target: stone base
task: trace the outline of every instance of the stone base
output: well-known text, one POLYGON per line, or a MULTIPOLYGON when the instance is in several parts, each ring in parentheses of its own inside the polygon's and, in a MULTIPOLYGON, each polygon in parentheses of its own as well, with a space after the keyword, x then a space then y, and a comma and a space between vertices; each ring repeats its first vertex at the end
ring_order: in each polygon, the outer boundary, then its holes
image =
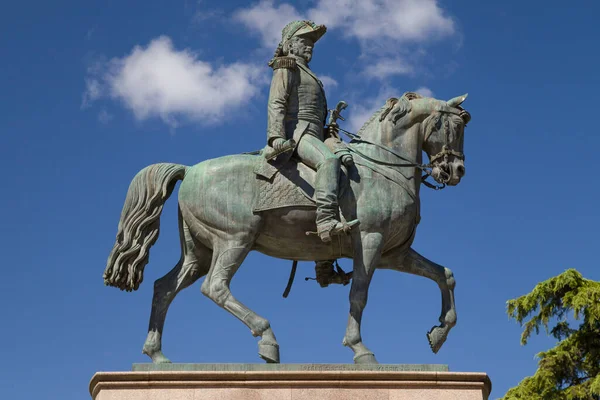
POLYGON ((485 373, 462 373, 442 371, 435 371, 435 366, 411 366, 419 371, 408 371, 409 366, 379 365, 375 366, 290 364, 271 365, 261 364, 255 366, 235 364, 226 370, 210 370, 217 365, 205 364, 189 364, 186 370, 166 370, 162 367, 140 371, 124 372, 97 372, 90 382, 90 392, 94 400, 206 400, 210 399, 227 400, 359 400, 487 400, 491 390, 491 381, 485 373))

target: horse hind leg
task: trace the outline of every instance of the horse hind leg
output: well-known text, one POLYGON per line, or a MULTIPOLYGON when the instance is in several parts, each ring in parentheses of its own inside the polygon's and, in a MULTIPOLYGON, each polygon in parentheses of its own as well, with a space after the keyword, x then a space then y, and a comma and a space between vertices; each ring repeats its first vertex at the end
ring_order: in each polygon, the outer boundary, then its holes
POLYGON ((201 287, 202 293, 240 320, 250 329, 253 336, 260 336, 261 339, 258 344, 260 357, 268 363, 279 363, 279 346, 268 321, 260 316, 240 302, 233 296, 230 290, 230 282, 251 249, 251 243, 233 244, 227 246, 219 246, 220 251, 214 250, 213 263, 208 274, 201 287))
POLYGON ((183 252, 182 257, 175 267, 171 271, 161 278, 155 280, 151 314, 149 324, 148 335, 143 348, 142 352, 150 357, 154 363, 168 363, 171 361, 162 353, 162 334, 167 312, 171 303, 178 293, 191 285, 208 272, 212 256, 212 251, 191 238, 186 226, 183 229, 183 252))

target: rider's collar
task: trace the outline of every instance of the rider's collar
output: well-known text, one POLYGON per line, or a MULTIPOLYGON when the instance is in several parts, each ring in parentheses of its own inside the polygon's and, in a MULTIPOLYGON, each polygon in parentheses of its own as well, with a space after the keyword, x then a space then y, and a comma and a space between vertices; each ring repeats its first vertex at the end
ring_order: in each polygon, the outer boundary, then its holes
POLYGON ((304 58, 297 56, 293 55, 295 56, 293 56, 297 63, 303 66, 308 68, 308 64, 304 58))

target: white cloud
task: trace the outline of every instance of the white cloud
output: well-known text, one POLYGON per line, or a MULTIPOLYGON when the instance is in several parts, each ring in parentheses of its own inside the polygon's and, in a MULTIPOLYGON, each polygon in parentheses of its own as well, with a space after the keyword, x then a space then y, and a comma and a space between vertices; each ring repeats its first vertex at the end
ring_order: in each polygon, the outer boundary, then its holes
POLYGON ((388 87, 384 87, 379 90, 378 96, 362 100, 356 107, 348 107, 348 113, 349 117, 348 122, 351 132, 356 133, 373 114, 382 107, 389 98, 398 96, 397 91, 388 87))
POLYGON ((446 16, 436 0, 319 0, 315 8, 308 11, 308 15, 318 23, 323 23, 329 27, 342 29, 345 35, 364 40, 375 40, 381 38, 388 38, 399 42, 406 41, 420 42, 454 33, 455 28, 452 19, 446 16))
POLYGON ((102 91, 101 84, 98 79, 92 78, 88 78, 84 80, 86 85, 86 90, 83 95, 82 108, 87 108, 92 102, 96 100, 102 96, 102 91))
POLYGON ((173 127, 177 126, 179 117, 184 117, 198 122, 214 123, 224 116, 226 111, 246 103, 259 93, 259 86, 264 80, 262 67, 243 63, 235 63, 214 67, 210 63, 198 59, 197 55, 188 50, 175 50, 169 37, 161 36, 151 41, 146 47, 136 46, 129 55, 122 58, 116 58, 107 63, 90 69, 86 81, 86 90, 83 101, 83 107, 102 97, 108 97, 122 101, 134 114, 140 120, 159 116, 163 121, 173 127))
POLYGON ((345 37, 358 40, 364 55, 369 55, 367 63, 373 60, 372 54, 377 54, 377 62, 372 65, 367 65, 364 71, 370 77, 383 80, 392 76, 412 74, 415 70, 414 61, 409 61, 405 56, 416 46, 437 39, 443 38, 454 34, 456 30, 454 21, 439 5, 437 0, 317 0, 312 3, 314 7, 300 11, 290 4, 273 0, 260 0, 256 3, 234 12, 234 21, 243 23, 250 31, 259 35, 265 48, 274 50, 279 42, 282 28, 292 20, 303 19, 310 19, 317 23, 326 25, 329 31, 337 31, 345 37))
POLYGON ((387 39, 397 42, 423 42, 455 33, 455 23, 439 6, 437 0, 318 0, 316 6, 301 13, 292 5, 285 3, 275 5, 274 0, 262 0, 247 8, 238 10, 234 15, 234 19, 243 23, 250 29, 260 34, 264 45, 270 47, 276 46, 280 39, 282 28, 291 20, 308 18, 313 20, 318 24, 325 24, 328 29, 339 29, 346 36, 356 38, 363 42, 387 39))
POLYGON ((409 65, 399 57, 393 58, 381 58, 374 63, 367 66, 364 71, 367 76, 379 79, 383 79, 395 75, 403 75, 412 74, 414 71, 413 67, 409 65))
POLYGON ((264 46, 275 49, 281 38, 281 33, 286 24, 294 20, 303 19, 293 6, 285 3, 275 7, 273 0, 262 0, 250 8, 241 9, 234 13, 234 20, 238 21, 242 23, 251 30, 260 34, 264 46))
POLYGON ((329 76, 325 75, 320 75, 319 78, 323 84, 324 88, 326 92, 338 86, 338 82, 333 78, 329 76))
POLYGON ((415 92, 425 97, 434 97, 434 94, 432 90, 426 87, 421 87, 417 89, 416 88, 415 92))

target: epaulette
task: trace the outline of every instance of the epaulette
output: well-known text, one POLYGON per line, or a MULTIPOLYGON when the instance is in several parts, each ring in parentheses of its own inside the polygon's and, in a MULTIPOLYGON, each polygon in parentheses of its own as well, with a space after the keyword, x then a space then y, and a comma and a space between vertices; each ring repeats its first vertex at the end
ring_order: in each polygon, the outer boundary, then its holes
POLYGON ((280 68, 284 68, 293 69, 295 68, 297 64, 295 58, 293 57, 281 56, 283 57, 278 57, 274 58, 271 67, 275 70, 280 68))

